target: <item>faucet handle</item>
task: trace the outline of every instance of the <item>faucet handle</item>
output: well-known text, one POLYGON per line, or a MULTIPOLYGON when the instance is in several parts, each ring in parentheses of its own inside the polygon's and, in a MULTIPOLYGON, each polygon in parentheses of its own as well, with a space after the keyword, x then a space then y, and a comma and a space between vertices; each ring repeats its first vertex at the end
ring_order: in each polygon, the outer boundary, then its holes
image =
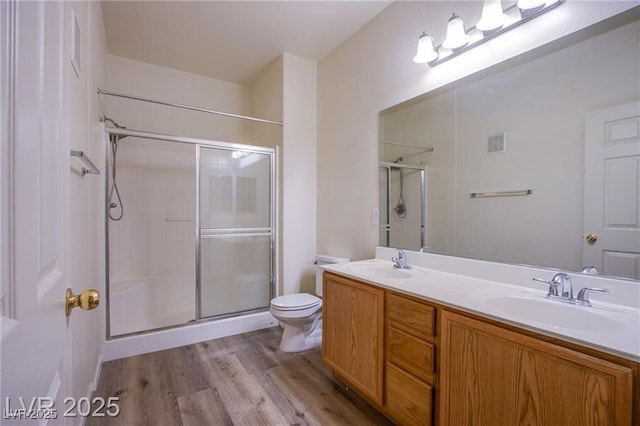
POLYGON ((571 287, 571 278, 568 274, 564 273, 556 273, 551 280, 547 280, 539 278, 533 278, 534 281, 542 282, 549 285, 548 296, 560 296, 570 298, 572 298, 570 291, 566 290, 571 287))
POLYGON ((532 280, 545 283, 549 285, 548 293, 547 296, 558 296, 559 294, 558 288, 558 284, 553 282, 552 280, 546 280, 541 278, 537 278, 535 276, 532 280))
POLYGON ((584 306, 592 306, 588 296, 590 292, 609 293, 609 288, 605 288, 583 287, 578 293, 576 300, 576 304, 584 306))

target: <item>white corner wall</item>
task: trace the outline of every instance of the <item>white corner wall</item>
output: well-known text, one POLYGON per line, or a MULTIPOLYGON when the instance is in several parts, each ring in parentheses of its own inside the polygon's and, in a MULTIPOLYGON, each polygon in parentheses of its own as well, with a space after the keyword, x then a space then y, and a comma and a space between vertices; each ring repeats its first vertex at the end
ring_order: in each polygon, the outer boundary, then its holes
POLYGON ((477 21, 481 12, 481 2, 448 2, 429 1, 425 2, 394 2, 364 27, 320 62, 318 69, 318 198, 317 245, 318 251, 359 259, 373 257, 378 240, 378 226, 370 223, 371 209, 378 206, 378 115, 379 111, 439 87, 545 44, 636 6, 638 2, 596 1, 569 1, 553 11, 508 33, 434 68, 412 63, 418 35, 425 29, 439 42, 443 39, 447 21, 453 10, 469 22, 477 21))
POLYGON ((282 273, 283 293, 307 292, 315 294, 315 268, 313 262, 316 246, 316 159, 317 137, 317 63, 286 53, 283 56, 283 133, 282 164, 283 180, 282 227, 283 264, 282 273))
POLYGON ((278 238, 280 243, 276 261, 279 279, 278 294, 301 292, 315 292, 315 269, 312 263, 316 248, 316 176, 317 118, 317 63, 290 54, 284 53, 267 67, 252 84, 252 107, 256 116, 273 120, 282 120, 283 127, 257 125, 254 129, 254 138, 271 142, 273 146, 279 145, 279 171, 278 238))

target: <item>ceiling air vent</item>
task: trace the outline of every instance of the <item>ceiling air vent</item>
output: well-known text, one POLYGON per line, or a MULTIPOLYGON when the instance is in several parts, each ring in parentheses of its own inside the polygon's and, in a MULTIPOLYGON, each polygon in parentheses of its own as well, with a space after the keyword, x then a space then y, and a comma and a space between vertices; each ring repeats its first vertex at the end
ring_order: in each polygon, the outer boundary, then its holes
POLYGON ((489 136, 488 141, 488 153, 506 152, 506 132, 502 132, 504 133, 489 136))

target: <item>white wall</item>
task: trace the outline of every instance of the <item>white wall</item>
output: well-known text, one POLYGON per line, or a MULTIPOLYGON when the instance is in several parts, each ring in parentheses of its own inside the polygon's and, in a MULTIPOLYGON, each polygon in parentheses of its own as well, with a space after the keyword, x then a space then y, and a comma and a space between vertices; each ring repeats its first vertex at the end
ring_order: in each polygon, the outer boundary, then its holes
POLYGON ((316 231, 316 168, 317 122, 317 63, 285 53, 269 65, 252 84, 253 111, 255 116, 283 122, 283 127, 259 125, 255 125, 254 136, 257 140, 271 141, 273 147, 279 144, 279 179, 278 232, 280 244, 277 263, 279 273, 278 294, 285 294, 297 292, 315 292, 315 270, 312 263, 316 247, 315 235, 316 231))
POLYGON ((283 256, 282 280, 284 293, 301 292, 315 293, 315 270, 313 263, 316 245, 316 160, 317 138, 317 63, 284 53, 283 58, 283 146, 282 152, 283 200, 282 216, 283 230, 282 236, 283 256))
MULTIPOLYGON (((283 110, 283 56, 279 56, 262 71, 252 84, 252 106, 253 114, 257 117, 282 122, 283 110)), ((282 163, 282 150, 278 150, 277 181, 278 204, 276 206, 276 216, 278 220, 276 224, 277 240, 278 244, 274 262, 276 270, 275 275, 279 278, 275 290, 277 294, 283 294, 282 275, 283 246, 282 241, 283 226, 282 217, 283 194, 282 163)), ((269 147, 282 147, 283 130, 282 126, 254 124, 253 129, 254 139, 262 141, 269 147)))
MULTIPOLYGON (((108 55, 108 90, 127 94, 240 115, 251 115, 251 91, 249 87, 116 56, 108 55)), ((242 143, 250 143, 252 126, 248 121, 121 98, 102 96, 103 104, 107 105, 110 117, 120 125, 131 129, 214 140, 242 143)))
POLYGON ((378 227, 370 222, 370 210, 378 205, 378 115, 379 111, 446 84, 571 33, 636 5, 630 2, 591 2, 569 1, 553 11, 508 33, 434 68, 415 64, 411 60, 415 53, 417 37, 426 28, 438 42, 443 39, 447 20, 454 11, 471 23, 478 20, 481 10, 481 2, 395 2, 319 63, 318 74, 319 99, 318 124, 318 251, 359 259, 372 257, 378 240, 378 227))

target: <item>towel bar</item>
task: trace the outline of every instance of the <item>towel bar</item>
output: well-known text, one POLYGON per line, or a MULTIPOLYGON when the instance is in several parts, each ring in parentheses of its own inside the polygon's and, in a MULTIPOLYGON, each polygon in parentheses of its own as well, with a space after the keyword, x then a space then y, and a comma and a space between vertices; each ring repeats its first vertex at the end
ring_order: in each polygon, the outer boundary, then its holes
POLYGON ((533 193, 532 189, 528 189, 524 190, 510 191, 506 191, 488 192, 470 193, 471 198, 493 197, 516 196, 521 196, 530 195, 533 193))
POLYGON ((79 158, 83 162, 85 166, 81 167, 82 176, 85 176, 87 174, 100 174, 99 170, 93 163, 84 153, 83 151, 71 150, 71 156, 79 158))

